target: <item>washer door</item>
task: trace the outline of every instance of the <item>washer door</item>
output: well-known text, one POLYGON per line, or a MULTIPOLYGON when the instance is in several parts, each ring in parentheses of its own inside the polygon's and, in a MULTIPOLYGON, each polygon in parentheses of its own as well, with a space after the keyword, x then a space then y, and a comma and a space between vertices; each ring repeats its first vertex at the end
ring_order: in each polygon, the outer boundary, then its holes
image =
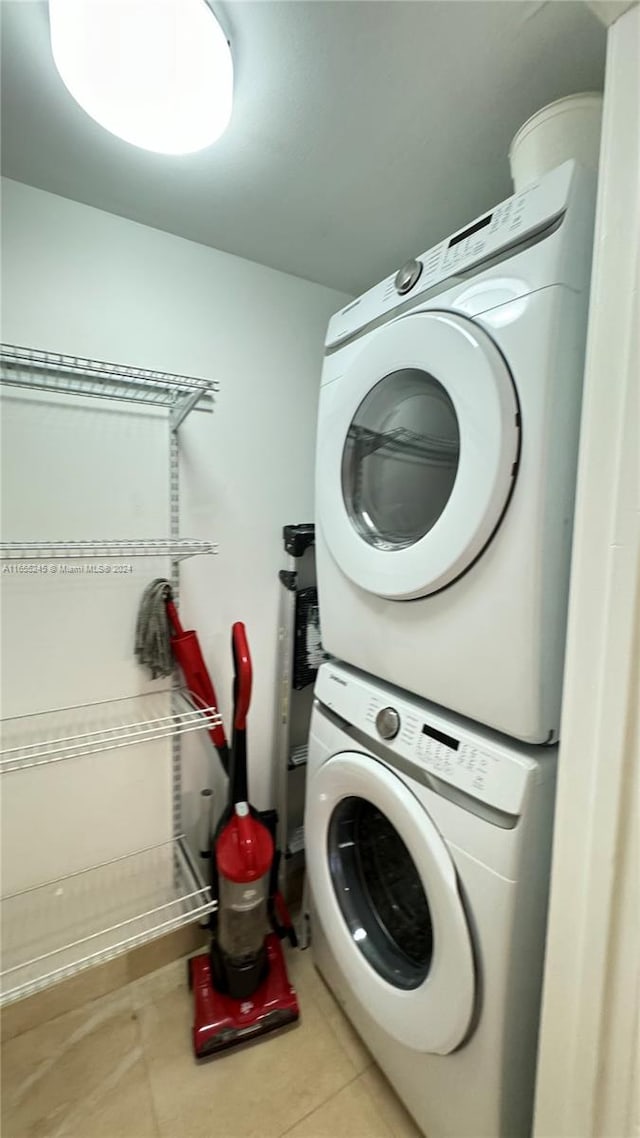
POLYGON ((308 785, 305 824, 308 871, 315 910, 334 955, 357 1000, 390 1036, 414 1050, 447 1054, 463 1042, 474 1011, 475 977, 471 938, 458 887, 456 872, 445 844, 425 810, 402 780, 374 757, 347 751, 331 758, 318 769, 308 785))
POLYGON ((401 600, 430 595, 456 580, 484 550, 503 516, 513 485, 520 445, 518 404, 513 382, 506 362, 487 334, 469 318, 446 312, 431 311, 406 315, 373 333, 341 378, 328 388, 327 411, 320 420, 317 489, 319 519, 336 562, 357 586, 385 598, 401 600))

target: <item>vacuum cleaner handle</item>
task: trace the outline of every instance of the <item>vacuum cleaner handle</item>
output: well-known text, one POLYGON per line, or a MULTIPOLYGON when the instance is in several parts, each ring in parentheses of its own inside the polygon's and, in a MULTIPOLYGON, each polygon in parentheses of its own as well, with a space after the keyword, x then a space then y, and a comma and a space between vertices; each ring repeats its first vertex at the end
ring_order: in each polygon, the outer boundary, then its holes
POLYGON ((251 699, 252 683, 252 666, 245 626, 242 622, 234 622, 232 629, 232 646, 234 662, 234 728, 244 731, 246 727, 246 719, 251 699))
POLYGON ((235 622, 232 628, 232 647, 234 662, 234 707, 231 764, 230 804, 248 801, 247 759, 246 748, 246 720, 251 698, 252 680, 252 667, 245 627, 242 622, 235 622))

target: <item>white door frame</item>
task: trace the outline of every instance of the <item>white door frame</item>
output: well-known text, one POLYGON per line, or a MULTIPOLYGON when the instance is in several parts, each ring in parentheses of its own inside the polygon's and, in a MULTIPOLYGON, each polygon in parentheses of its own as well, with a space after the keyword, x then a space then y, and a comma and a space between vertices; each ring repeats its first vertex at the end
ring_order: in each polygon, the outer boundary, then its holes
POLYGON ((640 992, 638 802, 640 759, 640 434, 638 320, 640 309, 640 7, 626 9, 609 29, 600 174, 573 555, 549 925, 541 1026, 535 1125, 535 1138, 626 1138, 640 1133, 638 999, 640 992))

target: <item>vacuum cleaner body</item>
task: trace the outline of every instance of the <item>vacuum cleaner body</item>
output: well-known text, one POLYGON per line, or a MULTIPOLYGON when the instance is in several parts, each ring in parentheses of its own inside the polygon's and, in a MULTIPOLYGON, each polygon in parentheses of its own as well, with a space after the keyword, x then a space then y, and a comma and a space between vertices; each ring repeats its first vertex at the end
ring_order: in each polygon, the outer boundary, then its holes
POLYGON ((248 802, 246 751, 246 721, 251 691, 251 664, 244 625, 235 623, 232 640, 235 666, 233 735, 230 755, 229 800, 214 837, 211 890, 218 901, 218 911, 212 916, 210 951, 189 960, 189 982, 194 994, 193 1046, 197 1059, 212 1055, 298 1020, 299 1010, 295 991, 289 983, 280 939, 286 935, 295 946, 295 934, 281 896, 277 892, 277 854, 274 841, 275 817, 273 810, 260 815, 248 802))
POLYGON ((274 852, 273 839, 267 828, 256 816, 251 814, 246 803, 238 803, 231 817, 220 828, 214 844, 219 906, 216 934, 212 939, 211 956, 213 978, 220 990, 237 999, 244 999, 251 995, 265 977, 267 966, 265 939, 268 918, 267 909, 274 852))

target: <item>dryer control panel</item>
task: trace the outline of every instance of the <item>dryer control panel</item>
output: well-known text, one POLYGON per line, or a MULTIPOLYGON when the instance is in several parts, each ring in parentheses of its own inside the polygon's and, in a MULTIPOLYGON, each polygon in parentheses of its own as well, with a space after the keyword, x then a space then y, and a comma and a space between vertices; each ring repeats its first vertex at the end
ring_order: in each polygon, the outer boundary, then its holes
POLYGON ((541 764, 555 761, 557 749, 528 746, 496 735, 485 728, 384 684, 370 681, 360 673, 345 666, 327 663, 319 669, 315 690, 316 698, 324 705, 367 736, 448 784, 506 813, 516 816, 521 813, 528 781, 536 774, 541 764))
POLYGON ((326 347, 334 347, 402 303, 405 297, 416 298, 425 291, 547 228, 562 216, 567 209, 577 172, 575 162, 568 161, 430 249, 349 304, 331 318, 326 336, 326 347), (416 267, 412 273, 408 273, 409 264, 416 267))

